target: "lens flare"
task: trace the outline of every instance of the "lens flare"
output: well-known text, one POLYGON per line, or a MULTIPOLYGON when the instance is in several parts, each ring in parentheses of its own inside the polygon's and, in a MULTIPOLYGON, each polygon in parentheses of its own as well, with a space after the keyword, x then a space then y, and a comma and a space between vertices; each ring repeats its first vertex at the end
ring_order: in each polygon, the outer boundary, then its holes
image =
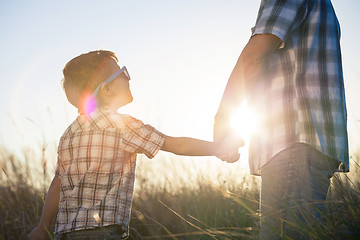
POLYGON ((80 105, 79 103, 81 113, 87 115, 85 116, 90 116, 95 110, 97 106, 97 102, 95 97, 93 96, 92 92, 85 90, 81 96, 80 101, 80 105))
POLYGON ((235 110, 230 120, 230 125, 234 130, 238 134, 244 138, 245 142, 248 142, 251 135, 252 134, 257 131, 258 123, 258 119, 255 113, 252 109, 248 108, 246 101, 245 101, 239 108, 235 110))

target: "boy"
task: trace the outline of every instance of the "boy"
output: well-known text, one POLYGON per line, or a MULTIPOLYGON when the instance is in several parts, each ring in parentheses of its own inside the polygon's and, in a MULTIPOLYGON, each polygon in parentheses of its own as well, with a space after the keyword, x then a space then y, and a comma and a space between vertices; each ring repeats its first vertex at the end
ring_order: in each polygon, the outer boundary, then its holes
POLYGON ((55 232, 55 239, 122 239, 127 237, 135 175, 136 153, 143 153, 151 159, 160 150, 171 152, 180 155, 205 156, 215 155, 230 163, 239 160, 238 148, 242 143, 233 144, 231 140, 220 143, 215 143, 189 138, 166 136, 149 125, 145 125, 140 121, 127 115, 119 114, 117 109, 133 101, 129 85, 130 76, 125 66, 120 69, 114 52, 99 50, 80 55, 68 62, 63 70, 64 78, 63 85, 67 98, 71 104, 79 109, 80 114, 77 118, 68 128, 60 139, 58 150, 58 158, 55 175, 48 192, 39 225, 28 235, 29 239, 47 239, 47 231, 50 227, 53 219, 58 211, 55 232))

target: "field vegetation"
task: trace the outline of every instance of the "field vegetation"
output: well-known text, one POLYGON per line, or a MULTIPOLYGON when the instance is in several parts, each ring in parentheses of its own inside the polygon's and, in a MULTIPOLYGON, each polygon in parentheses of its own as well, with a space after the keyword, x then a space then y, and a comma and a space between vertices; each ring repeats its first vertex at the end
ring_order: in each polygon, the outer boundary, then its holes
MULTIPOLYGON (((141 156, 137 168, 137 175, 131 222, 131 226, 141 234, 143 239, 258 239, 260 219, 258 212, 260 187, 258 178, 237 170, 235 164, 233 173, 223 173, 211 178, 206 174, 207 169, 198 170, 190 164, 178 164, 181 160, 188 161, 172 155, 161 155, 158 159, 148 160, 141 156), (156 166, 155 161, 161 163, 156 166)), ((55 151, 42 146, 37 154, 28 149, 23 151, 20 156, 15 154, 4 148, 0 148, 0 240, 25 239, 27 235, 38 223, 49 183, 53 175, 54 163, 56 159, 55 151)), ((300 224, 294 219, 293 224, 302 231, 309 231, 313 239, 360 239, 360 154, 354 154, 351 158, 351 172, 346 174, 337 174, 333 177, 327 205, 329 213, 324 213, 326 224, 306 226, 300 224)), ((208 161, 217 161, 212 158, 208 161)))

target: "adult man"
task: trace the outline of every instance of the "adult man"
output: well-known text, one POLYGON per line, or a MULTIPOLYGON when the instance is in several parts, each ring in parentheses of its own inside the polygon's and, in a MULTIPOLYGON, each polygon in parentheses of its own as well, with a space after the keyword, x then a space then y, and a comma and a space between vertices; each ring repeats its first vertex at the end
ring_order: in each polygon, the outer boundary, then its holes
POLYGON ((251 38, 241 54, 228 81, 220 106, 215 118, 214 135, 215 141, 222 139, 228 133, 227 124, 232 110, 245 99, 256 111, 260 118, 261 123, 256 134, 250 139, 250 173, 262 176, 261 193, 261 222, 260 239, 274 239, 287 236, 295 239, 306 238, 308 234, 306 224, 313 224, 320 221, 324 215, 326 195, 329 187, 329 180, 335 171, 349 171, 345 97, 342 70, 340 43, 340 27, 330 0, 262 0, 257 19, 251 38), (302 224, 301 231, 293 226, 295 222, 302 224))

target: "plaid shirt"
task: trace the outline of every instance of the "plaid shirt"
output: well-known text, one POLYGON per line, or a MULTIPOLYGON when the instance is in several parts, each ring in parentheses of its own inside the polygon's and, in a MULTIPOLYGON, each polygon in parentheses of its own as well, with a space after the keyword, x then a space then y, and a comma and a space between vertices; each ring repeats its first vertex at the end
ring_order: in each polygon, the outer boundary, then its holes
POLYGON ((136 153, 144 153, 148 158, 152 158, 162 146, 164 141, 164 135, 149 125, 145 125, 140 121, 129 116, 109 111, 95 111, 91 118, 81 115, 70 125, 61 138, 58 149, 58 159, 55 175, 61 179, 59 211, 58 212, 55 233, 63 233, 72 231, 116 224, 128 227, 132 200, 135 175, 136 153))
POLYGON ((296 143, 301 142, 309 145, 329 156, 342 162, 341 171, 349 171, 349 163, 347 133, 347 119, 340 47, 340 27, 330 0, 262 0, 255 26, 252 30, 252 36, 259 34, 273 34, 282 40, 282 45, 271 57, 258 84, 251 94, 250 102, 260 115, 262 122, 258 135, 254 135, 250 142, 250 170, 252 174, 261 175, 261 168, 274 156, 282 150, 287 148, 296 143))

